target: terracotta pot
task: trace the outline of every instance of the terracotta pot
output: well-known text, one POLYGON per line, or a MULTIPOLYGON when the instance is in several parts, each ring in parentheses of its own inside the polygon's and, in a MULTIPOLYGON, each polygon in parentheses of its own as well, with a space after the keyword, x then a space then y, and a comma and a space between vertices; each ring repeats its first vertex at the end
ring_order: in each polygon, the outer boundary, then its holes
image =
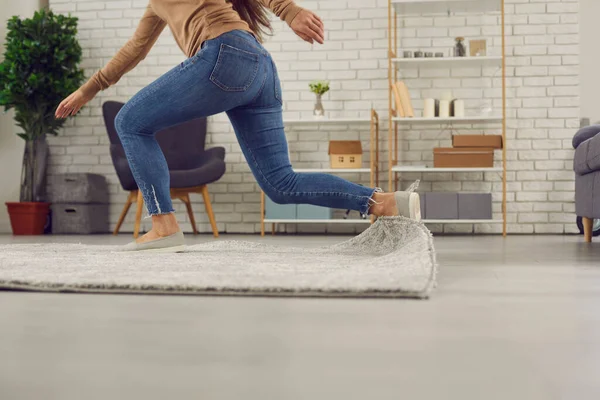
POLYGON ((14 235, 40 235, 44 233, 44 229, 49 212, 50 203, 40 202, 7 202, 6 204, 10 218, 12 229, 14 235))

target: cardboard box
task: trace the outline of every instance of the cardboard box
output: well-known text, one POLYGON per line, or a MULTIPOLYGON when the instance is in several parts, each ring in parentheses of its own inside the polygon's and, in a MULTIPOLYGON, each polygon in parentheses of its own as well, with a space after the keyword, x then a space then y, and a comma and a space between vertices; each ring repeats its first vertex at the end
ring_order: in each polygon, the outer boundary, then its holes
POLYGON ((458 219, 492 219, 492 197, 490 193, 458 193, 458 219))
POLYGON ((472 57, 485 56, 487 55, 487 41, 485 40, 471 40, 469 43, 470 52, 470 56, 472 57))
POLYGON ((426 218, 430 220, 433 219, 458 219, 458 193, 445 193, 430 192, 425 194, 425 200, 426 218))
POLYGON ((490 148, 434 148, 434 168, 474 168, 478 167, 485 168, 489 168, 493 167, 494 150, 490 148))
POLYGON ((485 148, 502 149, 502 135, 453 135, 452 140, 452 144, 454 148, 485 148))

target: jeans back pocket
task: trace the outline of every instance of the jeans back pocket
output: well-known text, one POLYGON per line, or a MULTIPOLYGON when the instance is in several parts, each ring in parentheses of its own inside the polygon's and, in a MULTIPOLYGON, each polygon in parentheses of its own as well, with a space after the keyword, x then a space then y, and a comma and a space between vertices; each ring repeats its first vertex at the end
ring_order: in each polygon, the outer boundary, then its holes
POLYGON ((259 55, 222 43, 219 52, 215 66, 211 74, 210 79, 213 83, 223 90, 233 92, 242 92, 247 90, 253 83, 257 75, 259 67, 259 55))

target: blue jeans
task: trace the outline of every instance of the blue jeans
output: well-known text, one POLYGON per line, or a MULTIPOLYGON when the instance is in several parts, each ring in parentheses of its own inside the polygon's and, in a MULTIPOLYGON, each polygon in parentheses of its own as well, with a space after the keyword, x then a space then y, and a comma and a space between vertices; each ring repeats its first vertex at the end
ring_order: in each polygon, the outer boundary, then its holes
POLYGON ((134 177, 141 191, 150 216, 174 212, 170 194, 170 178, 167 163, 155 137, 155 132, 197 118, 226 112, 232 124, 243 153, 260 187, 275 202, 280 204, 297 203, 368 212, 375 189, 364 187, 331 175, 315 173, 294 173, 290 162, 282 117, 282 100, 280 83, 272 57, 251 34, 243 31, 232 31, 204 43, 198 53, 174 68, 140 91, 127 102, 116 117, 115 124, 134 177))

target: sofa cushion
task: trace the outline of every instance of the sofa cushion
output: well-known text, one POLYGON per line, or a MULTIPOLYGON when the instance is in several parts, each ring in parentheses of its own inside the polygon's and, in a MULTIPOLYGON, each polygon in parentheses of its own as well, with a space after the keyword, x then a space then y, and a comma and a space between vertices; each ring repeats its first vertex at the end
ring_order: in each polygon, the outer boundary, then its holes
POLYGON ((581 144, 587 140, 592 138, 597 135, 600 131, 600 125, 591 125, 580 129, 573 138, 572 143, 574 148, 578 148, 581 144))
POLYGON ((577 146, 574 159, 574 170, 579 176, 600 170, 600 135, 597 135, 592 138, 585 141, 577 146))

